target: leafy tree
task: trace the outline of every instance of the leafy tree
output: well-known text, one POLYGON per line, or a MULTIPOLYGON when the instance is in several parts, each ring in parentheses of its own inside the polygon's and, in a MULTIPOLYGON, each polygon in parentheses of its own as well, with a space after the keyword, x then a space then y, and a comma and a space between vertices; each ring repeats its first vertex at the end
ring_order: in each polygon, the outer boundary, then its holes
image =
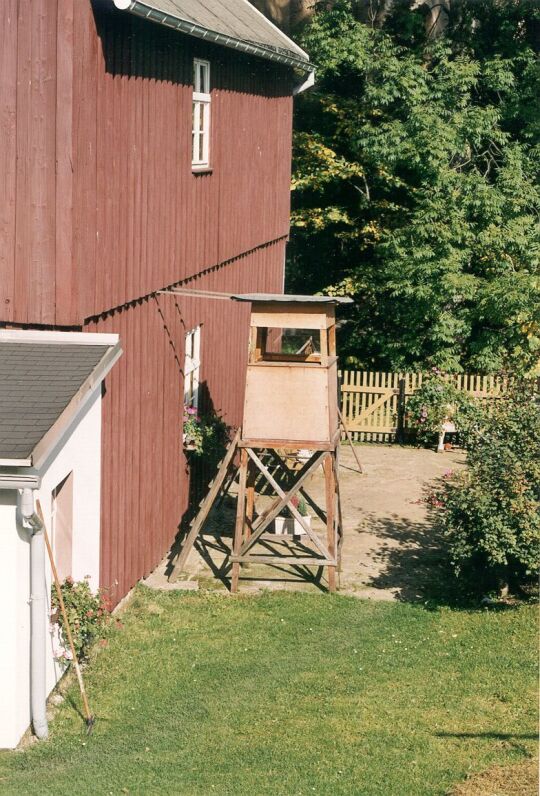
POLYGON ((326 292, 352 295, 357 301, 342 332, 341 348, 350 364, 394 370, 439 367, 447 371, 525 371, 537 364, 540 351, 539 189, 536 181, 540 122, 536 101, 540 84, 540 72, 533 45, 539 14, 536 5, 526 0, 461 1, 441 36, 431 38, 421 18, 401 2, 386 14, 382 30, 358 20, 350 0, 340 0, 333 4, 321 3, 301 39, 319 68, 316 87, 300 97, 297 106, 293 191, 293 231, 288 270, 288 288, 296 292, 326 292))

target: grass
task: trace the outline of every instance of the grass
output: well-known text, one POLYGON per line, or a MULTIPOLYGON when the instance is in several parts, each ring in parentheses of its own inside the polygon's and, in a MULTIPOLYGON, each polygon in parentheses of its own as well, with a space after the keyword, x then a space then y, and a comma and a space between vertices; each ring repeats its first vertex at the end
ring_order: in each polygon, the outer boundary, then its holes
POLYGON ((527 606, 499 612, 430 610, 420 606, 371 602, 336 596, 284 593, 235 598, 205 593, 156 593, 140 587, 123 617, 124 629, 115 632, 107 647, 98 651, 87 671, 87 687, 98 722, 88 738, 73 705, 79 699, 73 686, 52 723, 50 740, 23 751, 0 754, 0 793, 5 794, 172 794, 186 796, 342 795, 367 796, 418 796, 448 793, 468 776, 495 766, 520 764, 536 754, 536 608, 527 606))

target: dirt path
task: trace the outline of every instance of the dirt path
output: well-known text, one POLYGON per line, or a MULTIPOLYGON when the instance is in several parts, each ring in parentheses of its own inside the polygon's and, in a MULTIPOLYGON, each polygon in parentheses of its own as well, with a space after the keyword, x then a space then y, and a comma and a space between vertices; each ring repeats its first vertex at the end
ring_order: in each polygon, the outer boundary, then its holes
MULTIPOLYGON (((427 485, 449 470, 463 465, 464 457, 460 451, 438 454, 432 451, 399 446, 366 445, 357 447, 364 469, 364 476, 357 473, 351 449, 344 445, 341 454, 340 479, 345 530, 340 592, 365 598, 385 600, 401 599, 420 600, 425 597, 425 585, 432 578, 439 555, 427 508, 421 500, 427 485)), ((227 561, 234 518, 234 502, 232 499, 208 524, 188 560, 181 587, 223 589, 228 587, 227 561)), ((287 567, 251 566, 242 569, 240 591, 282 588, 308 590, 325 586, 324 577, 319 584, 314 576, 306 578, 287 567)), ((169 559, 165 559, 160 566, 145 582, 155 588, 171 588, 166 579, 169 559)), ((308 492, 320 500, 325 492, 321 470, 308 485, 308 492)), ((314 527, 324 533, 317 520, 314 527)))
MULTIPOLYGON (((422 499, 427 486, 448 471, 464 465, 463 452, 448 452, 440 455, 428 450, 394 446, 365 445, 358 448, 365 473, 363 477, 342 467, 341 487, 344 506, 345 541, 343 549, 342 591, 378 599, 422 599, 424 595, 422 587, 439 555, 428 510, 422 499)), ((345 448, 341 458, 344 465, 353 466, 352 452, 345 448)))

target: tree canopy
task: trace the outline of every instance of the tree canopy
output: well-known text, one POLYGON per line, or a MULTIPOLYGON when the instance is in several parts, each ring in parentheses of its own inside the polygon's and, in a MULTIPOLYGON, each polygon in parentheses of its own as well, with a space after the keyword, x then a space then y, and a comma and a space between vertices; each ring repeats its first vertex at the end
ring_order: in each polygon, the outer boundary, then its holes
POLYGON ((540 67, 533 47, 540 19, 537 4, 526 0, 461 1, 440 36, 431 36, 420 14, 401 2, 391 8, 381 28, 361 20, 350 0, 319 4, 300 41, 317 65, 317 85, 297 100, 293 185, 293 230, 288 267, 289 289, 299 292, 324 292, 353 295, 356 303, 341 334, 341 349, 350 365, 398 370, 436 366, 449 371, 528 371, 540 358, 539 190, 538 185, 540 67))

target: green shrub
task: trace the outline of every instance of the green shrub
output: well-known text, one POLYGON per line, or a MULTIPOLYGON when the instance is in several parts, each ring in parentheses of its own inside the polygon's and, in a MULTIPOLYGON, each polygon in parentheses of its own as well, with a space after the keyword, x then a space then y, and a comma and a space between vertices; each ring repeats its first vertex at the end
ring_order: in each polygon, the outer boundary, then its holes
POLYGON ((467 432, 468 469, 446 478, 432 503, 438 508, 440 526, 448 544, 454 571, 467 589, 481 592, 498 591, 507 586, 515 592, 535 578, 539 563, 540 541, 540 405, 537 394, 530 387, 522 385, 498 401, 489 413, 484 412, 483 422, 472 423, 467 432))
MULTIPOLYGON (((80 661, 84 657, 92 641, 102 635, 111 622, 109 601, 103 592, 93 593, 91 589, 87 578, 81 581, 74 581, 72 577, 67 577, 61 585, 61 591, 77 657, 80 661)), ((65 628, 64 620, 54 585, 50 596, 52 608, 51 621, 59 626, 59 638, 60 646, 54 655, 57 659, 66 662, 71 661, 72 657, 65 628)))

